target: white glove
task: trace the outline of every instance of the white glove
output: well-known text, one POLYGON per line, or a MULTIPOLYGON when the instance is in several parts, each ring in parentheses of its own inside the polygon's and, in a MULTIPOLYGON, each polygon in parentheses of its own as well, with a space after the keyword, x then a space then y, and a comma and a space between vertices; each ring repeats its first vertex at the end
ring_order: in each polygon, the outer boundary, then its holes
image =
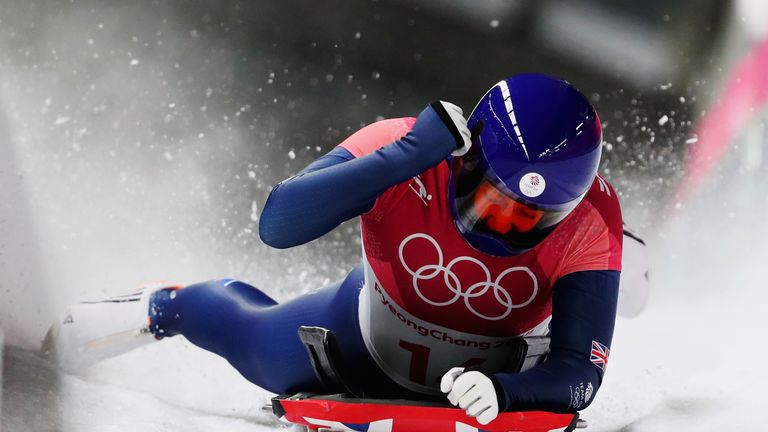
POLYGON ((486 425, 498 416, 499 410, 497 396, 493 383, 490 378, 478 371, 472 371, 464 373, 464 368, 457 367, 449 370, 442 378, 440 388, 443 393, 447 393, 447 397, 450 403, 465 410, 468 416, 475 417, 480 424, 486 425))
POLYGON ((440 101, 440 102, 450 117, 463 139, 464 143, 463 145, 451 153, 454 157, 462 156, 468 152, 472 144, 471 137, 471 133, 467 126, 467 120, 464 118, 462 109, 456 105, 445 101, 440 101))

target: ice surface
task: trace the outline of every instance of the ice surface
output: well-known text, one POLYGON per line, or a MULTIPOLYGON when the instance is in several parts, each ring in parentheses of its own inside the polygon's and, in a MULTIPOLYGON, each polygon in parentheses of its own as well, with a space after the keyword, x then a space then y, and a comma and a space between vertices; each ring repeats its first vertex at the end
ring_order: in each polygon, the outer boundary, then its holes
POLYGON ((747 289, 730 298, 711 298, 666 304, 653 303, 651 309, 638 319, 618 321, 606 380, 595 404, 583 413, 593 430, 652 431, 677 431, 760 430, 768 419, 764 406, 766 400, 764 394, 768 376, 763 364, 765 347, 754 343, 757 330, 766 325, 759 299, 764 299, 765 295, 750 299, 747 289))
POLYGON ((229 431, 257 431, 275 430, 281 427, 275 418, 261 409, 269 400, 270 394, 249 384, 222 360, 197 349, 193 349, 180 338, 140 349, 92 368, 82 376, 74 376, 60 373, 51 365, 31 352, 11 347, 5 355, 4 405, 2 430, 6 432, 51 431, 167 431, 208 431, 223 428, 229 431))

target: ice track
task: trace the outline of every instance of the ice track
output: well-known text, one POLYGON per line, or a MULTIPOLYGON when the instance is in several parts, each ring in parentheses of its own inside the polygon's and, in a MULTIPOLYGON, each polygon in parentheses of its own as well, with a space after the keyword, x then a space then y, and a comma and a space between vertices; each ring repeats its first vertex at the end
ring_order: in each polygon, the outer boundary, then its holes
POLYGON ((49 362, 26 350, 10 347, 5 354, 3 415, 2 432, 55 431, 98 431, 127 432, 140 430, 148 432, 197 431, 225 430, 233 432, 253 432, 277 430, 282 428, 275 419, 260 408, 269 400, 270 394, 251 385, 241 378, 224 362, 190 346, 187 342, 180 339, 166 341, 108 361, 79 376, 59 373, 49 362))

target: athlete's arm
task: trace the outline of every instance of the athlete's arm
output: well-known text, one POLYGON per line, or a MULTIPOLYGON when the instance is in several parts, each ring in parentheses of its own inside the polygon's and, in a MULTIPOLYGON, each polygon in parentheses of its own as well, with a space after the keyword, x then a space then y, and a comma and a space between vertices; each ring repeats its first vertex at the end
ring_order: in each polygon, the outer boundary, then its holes
POLYGON ((390 187, 409 179, 437 164, 468 141, 469 135, 464 118, 457 119, 442 103, 438 102, 429 106, 420 114, 412 128, 406 135, 368 154, 355 158, 352 153, 342 148, 337 148, 311 164, 297 175, 278 184, 271 192, 260 218, 259 231, 262 241, 276 248, 286 248, 302 244, 320 237, 342 223, 371 209, 377 197, 390 187))
POLYGON ((561 278, 554 285, 552 310, 550 354, 545 362, 520 374, 500 373, 494 375, 501 411, 532 409, 558 411, 574 411, 584 409, 590 404, 602 382, 605 364, 599 361, 599 345, 596 357, 592 357, 593 342, 606 347, 606 361, 613 334, 617 303, 620 272, 610 270, 574 272, 561 278))

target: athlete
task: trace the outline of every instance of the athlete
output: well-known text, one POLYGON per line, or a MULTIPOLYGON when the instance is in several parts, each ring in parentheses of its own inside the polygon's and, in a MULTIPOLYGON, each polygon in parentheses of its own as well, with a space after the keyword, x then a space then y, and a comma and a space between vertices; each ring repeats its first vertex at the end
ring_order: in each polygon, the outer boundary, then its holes
MULTIPOLYGON (((297 331, 300 326, 320 326, 335 333, 342 369, 358 372, 366 391, 379 396, 443 397, 485 425, 505 410, 577 411, 589 406, 602 382, 613 334, 622 257, 622 219, 617 195, 608 182, 598 175, 602 134, 599 117, 587 99, 571 84, 553 77, 531 74, 510 77, 493 86, 481 99, 466 121, 460 108, 444 101, 431 104, 416 118, 387 119, 364 127, 294 176, 278 184, 271 192, 260 219, 260 235, 265 244, 286 249, 320 237, 348 219, 360 217, 364 259, 344 280, 282 304, 245 282, 225 279, 183 287, 155 286, 104 302, 79 304, 50 336, 60 346, 91 346, 95 357, 113 355, 103 342, 122 334, 152 334, 158 339, 179 335, 227 359, 248 381, 275 393, 324 390, 297 331), (520 370, 519 340, 548 340, 546 353, 520 370)), ((89 361, 83 349, 58 352, 64 364, 89 361)))

